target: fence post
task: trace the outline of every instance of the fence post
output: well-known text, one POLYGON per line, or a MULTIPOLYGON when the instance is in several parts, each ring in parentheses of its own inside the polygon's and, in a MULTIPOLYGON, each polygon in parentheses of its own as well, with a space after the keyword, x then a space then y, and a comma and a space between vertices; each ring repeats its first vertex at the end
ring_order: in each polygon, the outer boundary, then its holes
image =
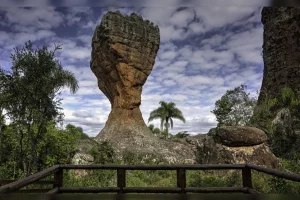
POLYGON ((60 167, 58 171, 54 173, 54 179, 56 183, 53 184, 53 188, 58 187, 62 187, 63 183, 63 169, 61 168, 60 167))
POLYGON ((251 169, 246 165, 242 170, 242 177, 243 183, 243 187, 250 188, 252 189, 253 188, 252 181, 251 173, 251 169))
POLYGON ((185 193, 186 183, 186 170, 184 169, 177 169, 177 187, 181 188, 180 194, 181 193, 185 193))
POLYGON ((117 193, 123 193, 123 188, 126 187, 126 173, 125 169, 117 169, 117 187, 121 188, 119 189, 121 190, 117 193))

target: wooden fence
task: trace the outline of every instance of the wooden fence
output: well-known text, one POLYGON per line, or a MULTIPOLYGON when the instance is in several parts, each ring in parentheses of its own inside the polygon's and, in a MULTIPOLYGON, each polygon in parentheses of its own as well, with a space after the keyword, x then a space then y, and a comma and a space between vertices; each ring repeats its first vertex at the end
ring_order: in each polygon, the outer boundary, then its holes
POLYGON ((260 193, 253 189, 251 174, 252 170, 293 181, 300 182, 300 175, 280 171, 266 168, 250 164, 217 164, 205 165, 201 164, 189 165, 113 165, 100 165, 96 164, 90 165, 71 165, 56 165, 32 175, 19 180, 0 180, 0 184, 5 184, 0 187, 0 194, 15 193, 23 192, 26 193, 45 193, 49 194, 64 193, 179 193, 177 194, 187 193, 260 193), (210 187, 206 188, 200 187, 186 187, 186 170, 238 170, 242 171, 242 187, 210 187), (97 187, 63 187, 63 170, 70 170, 68 169, 87 170, 93 170, 97 169, 106 170, 116 170, 117 174, 117 187, 107 187, 103 188, 97 187), (126 187, 126 170, 177 170, 177 187, 126 187), (46 189, 33 189, 24 190, 20 189, 31 184, 53 184, 52 188, 46 189), (54 180, 40 180, 53 174, 54 174, 54 180))

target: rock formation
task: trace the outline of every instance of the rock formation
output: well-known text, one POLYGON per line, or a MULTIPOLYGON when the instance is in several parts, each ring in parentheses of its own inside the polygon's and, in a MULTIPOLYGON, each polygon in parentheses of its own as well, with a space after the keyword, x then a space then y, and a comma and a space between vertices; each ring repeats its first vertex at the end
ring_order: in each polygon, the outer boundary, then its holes
POLYGON ((188 137, 187 142, 192 144, 197 147, 197 162, 204 164, 236 164, 249 163, 253 164, 267 167, 272 168, 280 168, 280 163, 279 161, 270 150, 266 142, 267 138, 266 134, 262 131, 256 128, 252 127, 245 127, 233 126, 231 127, 222 127, 209 135, 205 134, 194 137, 188 137))
POLYGON ((117 152, 122 152, 127 151, 142 155, 146 158, 158 160, 162 159, 170 163, 184 163, 186 159, 194 159, 195 156, 191 149, 183 145, 160 140, 152 134, 144 122, 140 109, 142 87, 147 79, 152 70, 157 52, 159 48, 160 39, 159 28, 152 23, 133 13, 129 16, 125 16, 118 12, 109 12, 103 16, 101 23, 96 27, 92 41, 91 69, 97 78, 99 88, 110 101, 112 109, 104 128, 95 139, 98 141, 110 141, 117 152))
POLYGON ((262 86, 258 101, 259 105, 263 100, 273 98, 279 96, 282 88, 286 86, 291 88, 298 92, 300 91, 300 15, 300 7, 265 7, 262 11, 262 22, 264 26, 263 45, 263 50, 264 70, 262 86))
POLYGON ((231 147, 252 146, 256 145, 261 144, 267 141, 267 136, 263 131, 259 129, 254 127, 240 126, 224 126, 220 128, 214 136, 215 141, 217 141, 222 144, 231 147))

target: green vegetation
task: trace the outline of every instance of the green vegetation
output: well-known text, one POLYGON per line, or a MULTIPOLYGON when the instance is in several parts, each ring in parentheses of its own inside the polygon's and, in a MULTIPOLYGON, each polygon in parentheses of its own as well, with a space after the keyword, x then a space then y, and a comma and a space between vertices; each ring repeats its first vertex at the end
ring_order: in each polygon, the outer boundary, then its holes
POLYGON ((33 49, 32 44, 29 40, 22 49, 14 48, 14 54, 11 54, 12 66, 10 71, 6 71, 0 68, 0 100, 1 122, 1 133, 0 137, 1 143, 0 160, 2 169, 11 170, 4 175, 11 177, 27 176, 46 167, 58 163, 62 163, 69 162, 72 152, 72 141, 73 135, 64 133, 56 128, 55 125, 63 120, 63 114, 60 107, 61 100, 59 94, 62 88, 66 87, 70 89, 71 93, 75 93, 78 88, 78 83, 75 77, 71 72, 64 70, 55 56, 56 51, 61 48, 58 44, 53 51, 49 51, 46 46, 37 49, 33 49), (4 123, 4 116, 10 120, 9 126, 4 123))
POLYGON ((263 102, 258 106, 256 111, 252 118, 252 123, 266 131, 269 137, 269 144, 272 151, 275 155, 279 157, 284 159, 293 160, 297 163, 300 159, 300 137, 299 133, 300 127, 300 100, 295 92, 290 88, 282 88, 281 95, 277 98, 269 99, 263 102))
POLYGON ((161 121, 161 132, 163 132, 166 139, 169 135, 169 131, 168 131, 170 127, 173 128, 173 119, 178 119, 184 122, 185 124, 185 119, 181 111, 177 108, 175 103, 171 102, 168 103, 163 101, 160 101, 160 107, 152 111, 150 114, 148 121, 149 122, 156 119, 160 119, 161 121), (163 127, 165 127, 165 130, 163 130, 163 127))
POLYGON ((176 138, 184 138, 189 136, 188 131, 184 131, 180 132, 173 136, 176 138))
MULTIPOLYGON (((131 152, 125 152, 123 156, 123 162, 116 160, 114 150, 109 142, 97 143, 85 134, 82 128, 69 124, 63 129, 57 127, 58 124, 63 122, 63 112, 60 106, 61 100, 59 96, 62 87, 68 87, 73 94, 78 90, 77 80, 71 72, 62 69, 59 61, 55 59, 55 52, 61 48, 57 45, 53 51, 49 51, 46 46, 34 50, 30 41, 21 49, 15 49, 15 53, 11 55, 12 61, 12 67, 10 71, 0 70, 0 179, 18 179, 57 164, 69 164, 78 150, 76 145, 80 142, 94 143, 88 153, 92 155, 96 164, 139 164, 143 158, 131 152), (8 118, 9 123, 5 123, 8 118)), ((270 145, 273 152, 281 158, 283 166, 289 172, 300 173, 300 141, 299 137, 300 101, 297 94, 289 88, 283 88, 281 97, 277 99, 269 99, 256 108, 255 114, 251 117, 256 101, 245 92, 245 86, 242 85, 232 90, 228 90, 216 103, 213 112, 217 117, 218 125, 241 125, 256 124, 266 130, 270 138, 270 145), (273 125, 272 121, 281 108, 289 118, 291 126, 273 125)), ((86 186, 103 187, 116 186, 116 171, 93 170, 89 171, 64 170, 64 186, 86 186)), ((213 173, 205 171, 187 171, 187 187, 241 187, 241 175, 233 171, 213 173)), ((128 171, 127 186, 146 186, 159 187, 176 186, 176 171, 128 171)), ((148 126, 153 134, 167 138, 169 134, 169 127, 173 128, 173 119, 178 119, 185 122, 183 115, 173 102, 168 103, 161 100, 160 107, 150 113, 149 121, 156 119, 161 119, 161 131, 152 124, 148 126)), ((300 193, 300 184, 276 178, 253 171, 253 180, 254 188, 263 193, 300 193)), ((189 136, 186 130, 170 137, 179 140, 189 136)), ((159 164, 151 159, 143 160, 145 165, 159 164)), ((210 133, 212 136, 217 129, 211 129, 210 133)), ((42 188, 48 186, 29 186, 42 188)))
POLYGON ((220 98, 222 99, 217 100, 215 104, 215 108, 212 112, 216 117, 218 124, 218 126, 224 125, 233 126, 240 125, 238 126, 248 125, 250 121, 251 117, 253 113, 253 110, 256 104, 256 99, 254 98, 250 98, 249 93, 246 93, 246 86, 242 85, 238 87, 237 87, 232 90, 227 90, 225 94, 220 98))
POLYGON ((148 127, 153 134, 157 136, 160 136, 162 134, 159 128, 155 128, 153 124, 150 124, 148 127))

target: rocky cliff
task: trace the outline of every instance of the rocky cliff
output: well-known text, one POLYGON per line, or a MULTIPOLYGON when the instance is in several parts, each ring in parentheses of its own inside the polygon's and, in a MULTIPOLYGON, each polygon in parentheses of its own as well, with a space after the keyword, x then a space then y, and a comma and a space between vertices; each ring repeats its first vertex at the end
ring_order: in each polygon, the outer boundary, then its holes
POLYGON ((263 41, 263 51, 264 69, 263 80, 258 102, 260 104, 266 99, 274 98, 279 96, 282 88, 285 87, 289 87, 296 91, 300 92, 300 19, 300 7, 266 7, 262 9, 262 22, 264 26, 263 41))

